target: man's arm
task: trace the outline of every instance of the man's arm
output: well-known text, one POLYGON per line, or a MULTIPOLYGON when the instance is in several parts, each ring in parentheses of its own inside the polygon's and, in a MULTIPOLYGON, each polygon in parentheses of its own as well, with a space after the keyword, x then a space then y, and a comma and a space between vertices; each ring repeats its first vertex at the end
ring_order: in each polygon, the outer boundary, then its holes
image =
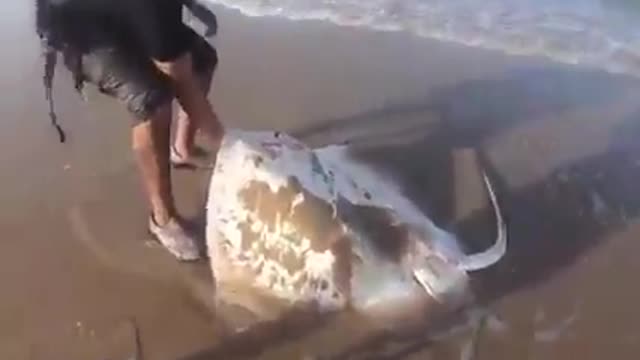
POLYGON ((178 102, 196 125, 214 138, 222 136, 222 128, 211 105, 207 99, 192 68, 192 60, 190 51, 193 40, 193 34, 182 22, 182 2, 176 1, 141 0, 132 4, 133 13, 131 18, 134 31, 133 35, 138 37, 147 55, 155 64, 157 68, 171 79, 178 102))
POLYGON ((195 121, 197 125, 214 138, 222 135, 222 130, 212 106, 206 97, 206 95, 202 90, 198 79, 192 68, 192 63, 191 54, 188 52, 172 61, 162 61, 154 60, 156 67, 173 81, 178 101, 190 118, 195 121))

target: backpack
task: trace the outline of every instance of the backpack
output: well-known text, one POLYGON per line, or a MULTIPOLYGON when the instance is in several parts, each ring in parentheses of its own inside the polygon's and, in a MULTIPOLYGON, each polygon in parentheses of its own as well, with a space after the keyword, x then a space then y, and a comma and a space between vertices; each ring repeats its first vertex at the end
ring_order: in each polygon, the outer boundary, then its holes
MULTIPOLYGON (((53 96, 53 84, 59 52, 63 56, 65 63, 72 73, 75 89, 81 94, 84 81, 81 69, 81 51, 66 41, 64 13, 65 7, 70 4, 72 0, 35 0, 36 10, 36 32, 40 40, 44 62, 43 81, 45 92, 45 98, 48 102, 49 108, 49 117, 52 125, 57 132, 61 143, 66 142, 66 134, 58 123, 53 96)), ((205 37, 215 35, 217 31, 217 20, 215 14, 205 5, 196 0, 180 0, 185 7, 206 26, 205 37)))

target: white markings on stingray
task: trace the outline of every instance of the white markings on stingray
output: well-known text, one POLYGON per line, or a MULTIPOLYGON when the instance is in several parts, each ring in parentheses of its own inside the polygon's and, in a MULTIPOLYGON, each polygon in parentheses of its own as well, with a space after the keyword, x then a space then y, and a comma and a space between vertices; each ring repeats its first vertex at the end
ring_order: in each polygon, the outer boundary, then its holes
POLYGON ((296 178, 310 194, 330 203, 335 203, 334 192, 320 173, 313 167, 318 165, 313 153, 307 151, 306 147, 291 138, 283 136, 276 138, 273 134, 242 132, 238 134, 231 133, 225 138, 218 156, 216 169, 211 184, 208 212, 215 215, 208 217, 208 227, 220 232, 228 242, 223 248, 230 262, 237 267, 249 267, 255 275, 255 285, 260 288, 267 289, 283 299, 316 300, 324 307, 331 308, 342 305, 344 299, 333 280, 334 254, 328 249, 316 252, 311 249, 313 240, 299 233, 295 225, 289 219, 305 201, 305 194, 297 193, 291 202, 291 207, 288 212, 276 211, 273 226, 266 223, 261 215, 254 210, 263 206, 288 204, 261 204, 275 199, 262 199, 264 192, 256 191, 255 204, 247 204, 242 195, 244 191, 255 191, 256 184, 265 184, 273 195, 289 187, 290 177, 296 178), (242 231, 243 224, 247 224, 255 235, 254 241, 249 241, 247 233, 242 231), (300 265, 285 264, 287 259, 300 265), (243 245, 243 240, 252 243, 249 247, 243 245))

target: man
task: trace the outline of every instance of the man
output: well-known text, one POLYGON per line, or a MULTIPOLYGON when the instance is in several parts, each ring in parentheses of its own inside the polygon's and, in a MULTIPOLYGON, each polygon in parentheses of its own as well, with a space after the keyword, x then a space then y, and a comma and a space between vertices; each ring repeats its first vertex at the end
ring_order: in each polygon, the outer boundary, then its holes
POLYGON ((96 85, 100 91, 116 99, 126 106, 133 119, 132 132, 132 145, 145 188, 150 208, 149 231, 179 260, 194 260, 200 257, 194 238, 185 228, 176 211, 170 178, 170 162, 177 166, 205 166, 194 145, 196 130, 203 131, 216 149, 222 138, 224 130, 206 96, 217 64, 217 53, 207 42, 182 22, 182 5, 194 6, 193 1, 179 0, 37 0, 37 32, 45 41, 50 54, 59 52, 63 54, 66 66, 74 75, 78 89, 85 81, 96 85), (170 129, 172 113, 172 101, 175 97, 180 105, 177 120, 175 142, 170 146, 170 129))

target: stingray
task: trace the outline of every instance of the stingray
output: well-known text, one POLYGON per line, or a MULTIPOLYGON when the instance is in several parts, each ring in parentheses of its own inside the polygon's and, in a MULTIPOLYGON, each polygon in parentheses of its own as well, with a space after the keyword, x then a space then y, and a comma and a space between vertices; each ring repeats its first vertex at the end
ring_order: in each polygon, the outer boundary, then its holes
POLYGON ((503 257, 507 249, 507 230, 490 180, 484 174, 484 181, 497 221, 497 237, 493 245, 480 253, 466 254, 456 236, 438 227, 405 196, 393 178, 351 157, 346 146, 334 145, 313 149, 289 135, 277 132, 231 130, 223 139, 208 191, 206 236, 211 267, 216 283, 216 295, 220 301, 233 303, 270 319, 276 319, 291 308, 304 309, 322 315, 348 310, 377 321, 384 326, 401 323, 408 318, 419 318, 435 305, 456 308, 468 303, 472 297, 469 284, 471 273, 492 266, 503 257))

